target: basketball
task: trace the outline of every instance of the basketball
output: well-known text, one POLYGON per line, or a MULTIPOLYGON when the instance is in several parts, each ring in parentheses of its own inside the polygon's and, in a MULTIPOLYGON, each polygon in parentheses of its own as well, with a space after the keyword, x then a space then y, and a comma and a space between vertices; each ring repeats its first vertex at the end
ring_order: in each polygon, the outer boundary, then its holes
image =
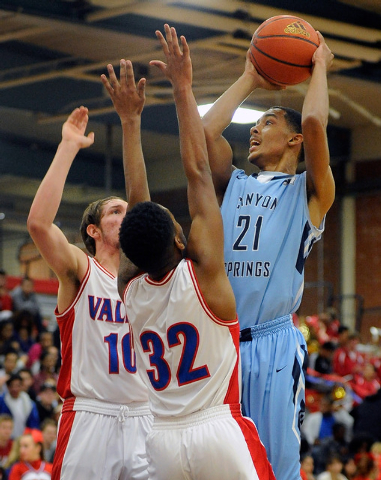
POLYGON ((283 86, 294 85, 302 82, 309 78, 312 72, 312 57, 319 44, 318 36, 314 28, 307 22, 301 18, 289 15, 280 15, 269 18, 260 25, 254 33, 252 39, 250 46, 250 58, 258 73, 271 83, 283 86))

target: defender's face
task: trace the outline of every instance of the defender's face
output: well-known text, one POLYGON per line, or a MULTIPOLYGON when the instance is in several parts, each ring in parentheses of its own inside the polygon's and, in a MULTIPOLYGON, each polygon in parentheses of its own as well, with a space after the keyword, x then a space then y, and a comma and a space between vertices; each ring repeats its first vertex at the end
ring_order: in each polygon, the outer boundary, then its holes
POLYGON ((127 210, 127 202, 119 199, 113 199, 104 204, 102 208, 102 214, 100 224, 100 228, 103 238, 103 242, 111 245, 115 247, 115 248, 119 248, 119 230, 122 222, 127 210))
POLYGON ((285 118, 285 111, 276 108, 266 111, 264 114, 250 130, 250 143, 248 159, 250 163, 257 165, 261 169, 267 165, 279 162, 286 149, 291 133, 285 118))

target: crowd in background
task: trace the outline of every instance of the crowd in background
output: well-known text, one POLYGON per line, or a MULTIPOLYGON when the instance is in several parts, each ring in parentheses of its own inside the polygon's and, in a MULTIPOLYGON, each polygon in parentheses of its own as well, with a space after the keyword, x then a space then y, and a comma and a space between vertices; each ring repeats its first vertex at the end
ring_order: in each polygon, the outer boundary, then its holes
POLYGON ((32 279, 26 277, 22 279, 20 285, 8 292, 6 288, 6 272, 0 269, 0 480, 16 478, 16 471, 21 470, 23 461, 32 464, 42 459, 48 466, 53 460, 57 435, 57 424, 62 404, 56 390, 60 364, 59 335, 48 330, 42 317, 40 307, 32 279))
POLYGON ((301 464, 301 473, 303 480, 381 480, 381 356, 379 346, 375 344, 363 344, 358 332, 352 331, 346 326, 341 324, 334 309, 302 319, 295 316, 295 323, 305 335, 309 352, 309 361, 306 378, 306 414, 302 427, 301 464))
MULTIPOLYGON (((302 427, 301 462, 301 475, 304 480, 381 480, 381 356, 377 346, 364 346, 358 333, 341 324, 334 310, 303 318, 294 317, 295 324, 305 335, 309 351, 309 361, 306 379, 306 415, 302 427)), ((25 455, 40 456, 47 464, 53 461, 61 403, 56 388, 60 365, 59 334, 48 330, 41 315, 37 296, 33 289, 33 280, 24 277, 19 286, 10 292, 6 291, 6 273, 0 269, 0 480, 7 479, 12 469, 25 455)))

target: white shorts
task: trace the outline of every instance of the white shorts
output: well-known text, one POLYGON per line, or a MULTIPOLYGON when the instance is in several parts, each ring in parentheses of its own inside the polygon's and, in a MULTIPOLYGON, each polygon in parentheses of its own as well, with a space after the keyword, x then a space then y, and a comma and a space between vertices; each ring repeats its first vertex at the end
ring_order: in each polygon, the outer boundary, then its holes
POLYGON ((153 418, 147 404, 117 405, 89 399, 76 398, 66 400, 60 417, 56 451, 54 456, 52 480, 144 480, 148 479, 146 450, 145 443, 147 433, 151 430, 153 418))
POLYGON ((240 405, 224 405, 215 407, 183 417, 178 417, 171 419, 155 418, 151 433, 147 437, 147 452, 149 464, 149 480, 233 480, 275 480, 271 467, 268 461, 264 447, 260 441, 254 423, 249 419, 241 416, 240 405))

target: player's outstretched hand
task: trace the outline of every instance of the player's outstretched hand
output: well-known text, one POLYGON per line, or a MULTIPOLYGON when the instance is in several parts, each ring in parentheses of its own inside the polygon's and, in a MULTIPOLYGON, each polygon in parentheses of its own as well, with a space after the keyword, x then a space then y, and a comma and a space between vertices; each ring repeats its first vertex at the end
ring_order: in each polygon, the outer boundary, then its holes
POLYGON ((94 143, 94 133, 92 132, 86 136, 85 133, 89 119, 88 114, 88 110, 85 106, 81 106, 73 111, 63 125, 62 130, 62 141, 69 142, 75 144, 77 148, 86 148, 94 143))
POLYGON ((159 68, 171 82, 175 86, 179 86, 187 84, 192 85, 192 65, 190 57, 190 49, 184 36, 180 36, 181 48, 175 28, 165 24, 164 26, 166 39, 160 31, 155 32, 158 39, 159 40, 166 58, 167 63, 157 60, 150 61, 150 64, 159 68))
POLYGON ((313 64, 315 65, 320 62, 324 64, 327 70, 331 67, 333 60, 334 56, 331 51, 327 45, 323 36, 318 30, 317 33, 319 40, 319 46, 315 51, 312 60, 313 64))
POLYGON ((120 59, 120 78, 118 82, 113 66, 110 63, 107 67, 109 78, 102 73, 101 78, 102 82, 106 89, 120 118, 122 123, 133 116, 139 116, 144 108, 145 98, 145 90, 146 78, 141 78, 136 86, 135 82, 133 67, 130 60, 120 59))

